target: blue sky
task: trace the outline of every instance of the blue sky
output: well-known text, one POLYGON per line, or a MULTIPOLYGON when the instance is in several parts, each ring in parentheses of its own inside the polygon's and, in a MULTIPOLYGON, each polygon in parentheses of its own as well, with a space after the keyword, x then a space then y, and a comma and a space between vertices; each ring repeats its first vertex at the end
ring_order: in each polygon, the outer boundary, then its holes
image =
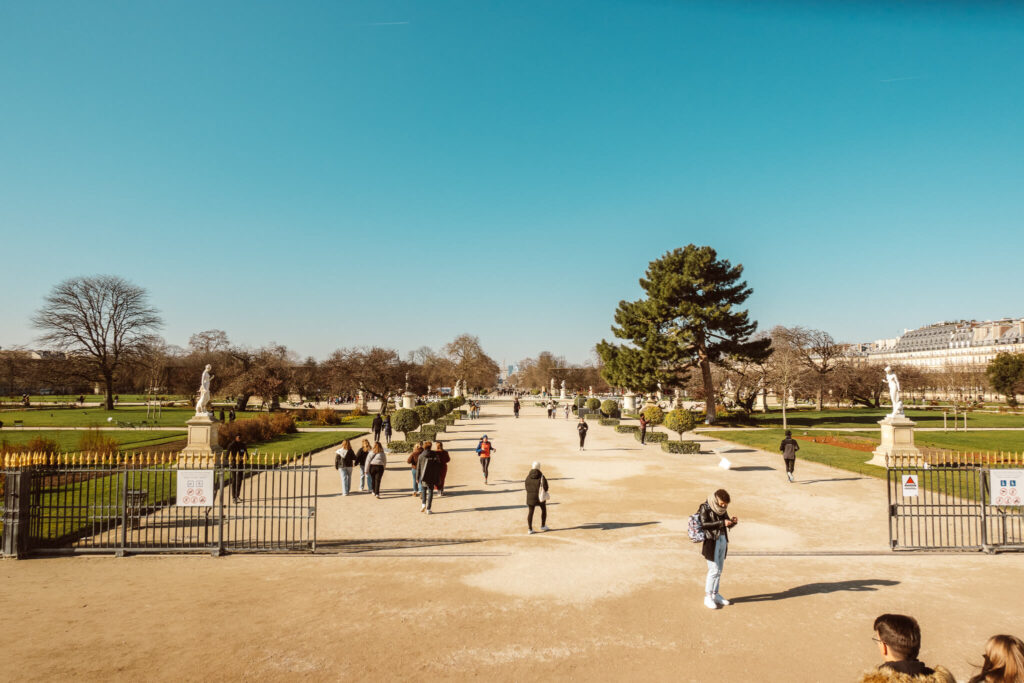
POLYGON ((112 272, 145 287, 165 317, 165 339, 183 346, 192 332, 219 327, 240 344, 284 343, 304 355, 325 356, 341 345, 438 346, 466 331, 478 335, 492 357, 512 362, 546 349, 581 362, 608 332, 617 301, 639 297, 638 279, 651 259, 686 243, 708 244, 747 270, 750 314, 764 327, 797 324, 825 329, 843 341, 870 340, 943 319, 1023 316, 1019 259, 1024 247, 1024 143, 1020 117, 1024 107, 1024 8, 1014 3, 554 1, 534 2, 0 2, 0 346, 33 343, 29 317, 53 284, 72 276, 112 272))

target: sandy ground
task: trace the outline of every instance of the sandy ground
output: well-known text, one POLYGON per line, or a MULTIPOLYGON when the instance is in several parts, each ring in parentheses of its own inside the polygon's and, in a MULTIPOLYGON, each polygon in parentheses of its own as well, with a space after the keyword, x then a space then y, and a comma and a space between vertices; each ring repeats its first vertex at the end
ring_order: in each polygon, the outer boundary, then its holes
POLYGON ((968 678, 988 636, 999 632, 1024 633, 1024 555, 889 553, 884 482, 798 460, 796 484, 786 482, 780 457, 698 436, 708 450, 727 451, 734 469, 721 470, 716 455, 671 455, 594 423, 584 452, 578 452, 574 420, 549 420, 527 400, 521 420, 513 420, 509 403, 486 404, 480 421, 461 421, 445 442, 453 457, 446 497, 434 499, 434 516, 421 515, 403 455, 388 465, 382 500, 362 493, 342 498, 331 452, 319 455, 321 496, 318 517, 319 553, 289 555, 82 557, 4 561, 0 597, 8 624, 0 636, 3 680, 107 679, 156 680, 261 679, 419 680, 423 678, 515 680, 543 677, 582 680, 844 681, 877 664, 870 623, 885 611, 915 614, 924 628, 923 660, 947 665, 961 679, 968 678), (735 605, 713 612, 702 605, 705 563, 686 535, 686 519, 711 489, 727 487, 741 522, 732 535, 721 590, 735 605), (526 536, 523 478, 536 459, 552 483, 548 533, 526 536), (497 448, 486 487, 473 449, 480 434, 490 434, 497 448))

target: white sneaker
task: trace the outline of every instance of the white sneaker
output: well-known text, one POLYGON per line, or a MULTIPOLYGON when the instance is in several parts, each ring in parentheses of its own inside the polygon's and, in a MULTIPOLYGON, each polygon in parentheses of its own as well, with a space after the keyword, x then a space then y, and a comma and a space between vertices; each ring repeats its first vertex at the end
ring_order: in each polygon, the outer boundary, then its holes
POLYGON ((528 535, 531 535, 535 534, 535 531, 531 529, 529 530, 528 531, 528 535))
POLYGON ((704 606, 710 609, 719 609, 719 606, 712 596, 706 596, 704 599, 704 606))
POLYGON ((426 512, 427 515, 432 515, 432 511, 429 509, 427 509, 426 512))
POLYGON ((542 526, 540 530, 544 532, 547 532, 551 530, 548 527, 544 526, 542 526))
POLYGON ((424 512, 426 509, 426 504, 424 503, 422 504, 421 505, 421 512, 424 512))
POLYGON ((721 606, 728 606, 732 603, 723 597, 719 594, 714 595, 714 601, 721 606))
POLYGON ((787 476, 790 483, 791 483, 794 481, 793 474, 791 473, 787 473, 787 476))

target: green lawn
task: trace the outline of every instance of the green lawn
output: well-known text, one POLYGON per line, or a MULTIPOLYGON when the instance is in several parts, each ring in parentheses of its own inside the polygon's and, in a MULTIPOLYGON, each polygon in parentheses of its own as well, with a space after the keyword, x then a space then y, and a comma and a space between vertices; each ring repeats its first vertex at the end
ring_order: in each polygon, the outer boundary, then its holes
MULTIPOLYGON (((122 407, 109 411, 99 408, 39 410, 7 410, 0 412, 0 418, 6 426, 12 426, 15 421, 20 420, 25 427, 36 427, 59 426, 64 427, 115 426, 138 427, 155 426, 178 427, 185 428, 185 422, 196 414, 192 408, 164 408, 158 417, 147 417, 145 407, 122 407)), ((260 413, 237 412, 237 419, 245 419, 254 417, 260 413)))
MULTIPOLYGON (((30 403, 58 403, 77 402, 79 395, 83 397, 85 403, 103 403, 106 395, 86 394, 76 394, 74 395, 29 395, 30 403)), ((127 394, 119 394, 119 402, 144 402, 151 399, 147 395, 127 394)), ((2 396, 0 400, 0 404, 10 404, 21 405, 21 396, 2 396)), ((157 398, 166 401, 176 401, 189 400, 190 396, 178 395, 162 395, 157 398)))
MULTIPOLYGON (((787 411, 787 423, 792 428, 806 427, 825 428, 876 428, 878 422, 888 414, 888 410, 858 409, 826 410, 820 412, 804 409, 787 411)), ((1024 428, 1024 416, 973 411, 967 415, 968 427, 1011 428, 1024 428)), ((943 414, 941 410, 908 409, 905 415, 922 428, 943 427, 943 414)), ((774 427, 782 427, 782 412, 773 410, 766 414, 754 413, 753 417, 757 426, 774 427)), ((949 425, 952 426, 952 412, 949 416, 949 425)), ((962 425, 962 414, 957 415, 962 425)))
MULTIPOLYGON (((915 430, 914 439, 916 445, 923 448, 937 448, 965 452, 1024 452, 1024 432, 1016 431, 921 432, 915 430)), ((879 432, 853 432, 858 436, 872 439, 876 443, 880 441, 879 432)))
MULTIPOLYGON (((144 450, 149 447, 186 439, 186 431, 177 432, 136 430, 124 430, 122 431, 103 431, 101 435, 117 440, 120 451, 129 451, 144 450)), ((79 431, 49 430, 18 430, 14 431, 4 430, 0 435, 0 443, 7 443, 13 445, 18 445, 26 443, 36 437, 42 437, 56 442, 62 452, 74 452, 80 450, 78 445, 83 433, 79 431)))
POLYGON ((278 455, 300 454, 321 450, 340 443, 346 439, 352 439, 366 432, 361 431, 340 431, 306 432, 282 435, 270 442, 252 444, 248 446, 249 452, 257 451, 261 454, 266 453, 278 455))

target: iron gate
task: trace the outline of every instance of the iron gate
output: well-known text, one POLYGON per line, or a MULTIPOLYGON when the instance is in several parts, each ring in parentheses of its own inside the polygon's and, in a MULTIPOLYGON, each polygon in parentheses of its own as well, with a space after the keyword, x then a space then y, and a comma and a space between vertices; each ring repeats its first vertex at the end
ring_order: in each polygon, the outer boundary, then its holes
POLYGON ((24 553, 45 552, 198 552, 314 551, 316 545, 317 471, 308 455, 255 455, 242 462, 219 458, 212 469, 214 495, 208 506, 196 507, 178 505, 176 455, 151 454, 142 456, 27 456, 3 473, 5 480, 28 479, 23 513, 27 518, 26 538, 19 544, 24 553))
POLYGON ((1019 462, 997 462, 975 463, 969 458, 931 454, 900 463, 887 470, 890 547, 894 550, 956 550, 993 552, 1007 550, 1024 550, 1024 507, 1017 505, 1001 505, 998 495, 994 497, 991 482, 992 470, 1020 468, 1019 462))

